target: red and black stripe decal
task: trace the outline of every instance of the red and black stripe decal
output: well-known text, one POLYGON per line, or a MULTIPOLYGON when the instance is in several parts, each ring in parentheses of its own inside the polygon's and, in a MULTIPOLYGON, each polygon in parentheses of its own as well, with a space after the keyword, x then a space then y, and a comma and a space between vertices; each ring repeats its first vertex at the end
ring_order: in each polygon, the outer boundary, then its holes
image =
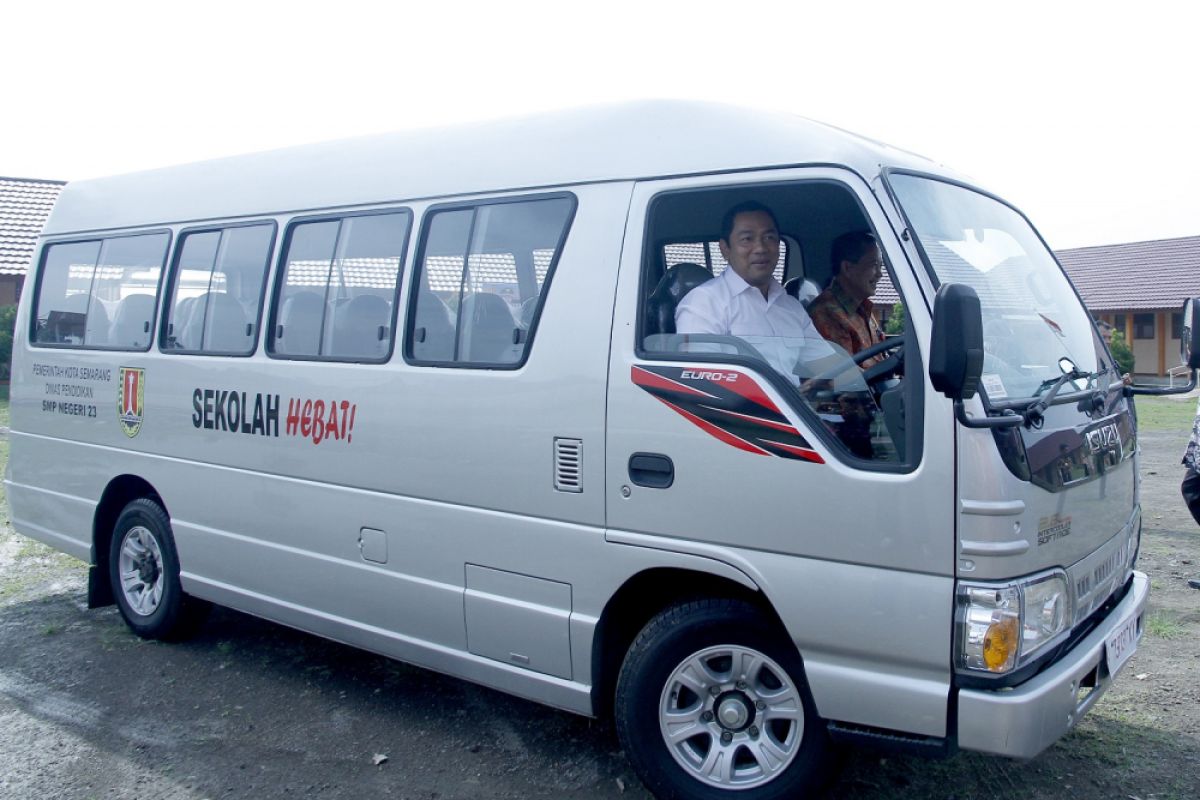
POLYGON ((771 400, 753 378, 736 370, 633 365, 631 372, 632 381, 710 435, 736 448, 756 454, 821 463, 823 459, 771 400))

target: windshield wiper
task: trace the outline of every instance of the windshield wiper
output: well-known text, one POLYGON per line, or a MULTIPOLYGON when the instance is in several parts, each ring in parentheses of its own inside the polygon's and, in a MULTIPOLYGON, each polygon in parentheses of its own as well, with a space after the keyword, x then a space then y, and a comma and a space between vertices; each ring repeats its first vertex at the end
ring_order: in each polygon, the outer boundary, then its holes
MULTIPOLYGON (((1087 373, 1073 367, 1062 375, 1054 379, 1048 379, 1040 384, 1034 394, 1039 394, 1048 389, 1045 395, 1032 401, 1021 413, 1026 425, 1036 426, 1040 424, 1045 411, 1053 404, 1055 398, 1063 386, 1068 382, 1081 379, 1086 379, 1089 385, 1099 386, 1099 378, 1108 373, 1112 368, 1105 366, 1100 370, 1094 373, 1087 373)), ((1087 386, 1079 391, 1087 391, 1087 386)))

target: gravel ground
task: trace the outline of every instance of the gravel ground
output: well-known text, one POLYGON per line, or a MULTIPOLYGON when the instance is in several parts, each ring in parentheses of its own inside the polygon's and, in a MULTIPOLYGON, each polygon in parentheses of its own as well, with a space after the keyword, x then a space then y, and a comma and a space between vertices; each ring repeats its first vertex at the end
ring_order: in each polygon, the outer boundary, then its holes
MULTIPOLYGON (((620 751, 610 725, 556 711, 229 611, 217 610, 196 638, 181 644, 144 643, 128 632, 114 609, 85 610, 84 572, 80 564, 11 532, 5 519, 0 527, 0 797, 7 798, 329 798, 648 798, 620 751)), ((1028 763, 963 753, 945 761, 850 752, 831 798, 1108 798, 1145 800, 1200 797, 1200 594, 1185 583, 1200 572, 1200 533, 1179 499, 1180 454, 1195 401, 1141 400, 1143 495, 1146 525, 1140 567, 1152 577, 1151 611, 1142 644, 1113 687, 1074 733, 1028 763)))

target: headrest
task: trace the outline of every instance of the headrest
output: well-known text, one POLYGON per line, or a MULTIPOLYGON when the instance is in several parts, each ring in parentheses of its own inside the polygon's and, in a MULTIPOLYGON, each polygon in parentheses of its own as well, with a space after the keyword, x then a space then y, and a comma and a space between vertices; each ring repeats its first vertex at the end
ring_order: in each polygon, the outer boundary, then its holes
POLYGON ((669 268, 652 293, 650 298, 652 302, 661 302, 669 300, 674 306, 693 288, 712 279, 713 275, 708 269, 701 265, 689 262, 681 262, 669 268))
POLYGON ((668 269, 648 299, 646 335, 675 333, 674 316, 676 306, 690 290, 714 278, 708 269, 698 264, 687 262, 681 262, 668 269))

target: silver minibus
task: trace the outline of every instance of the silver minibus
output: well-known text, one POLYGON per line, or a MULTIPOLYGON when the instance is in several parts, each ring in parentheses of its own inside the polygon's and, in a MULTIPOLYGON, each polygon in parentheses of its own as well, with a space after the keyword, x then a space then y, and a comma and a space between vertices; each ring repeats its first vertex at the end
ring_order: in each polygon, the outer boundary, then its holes
MULTIPOLYGON (((1045 243, 1021 211, 933 161, 802 118, 706 104, 645 102, 462 127, 359 138, 67 184, 43 232, 16 323, 11 394, 11 456, 5 478, 14 529, 89 563, 88 604, 115 604, 138 636, 175 639, 195 630, 210 603, 226 606, 580 714, 611 717, 630 761, 651 791, 661 798, 778 798, 820 793, 840 742, 873 743, 937 755, 966 750, 1030 759, 1072 729, 1138 647, 1149 585, 1135 567, 1141 532, 1133 394, 1165 391, 1125 384, 1082 302, 1045 243), (725 216, 745 202, 771 209, 777 251, 771 280, 806 301, 832 278, 831 247, 847 232, 871 233, 882 257, 873 313, 889 335, 858 352, 820 339, 679 331, 675 312, 688 293, 727 274, 725 216)), ((1200 367, 1195 299, 1184 305, 1183 362, 1200 367)))

